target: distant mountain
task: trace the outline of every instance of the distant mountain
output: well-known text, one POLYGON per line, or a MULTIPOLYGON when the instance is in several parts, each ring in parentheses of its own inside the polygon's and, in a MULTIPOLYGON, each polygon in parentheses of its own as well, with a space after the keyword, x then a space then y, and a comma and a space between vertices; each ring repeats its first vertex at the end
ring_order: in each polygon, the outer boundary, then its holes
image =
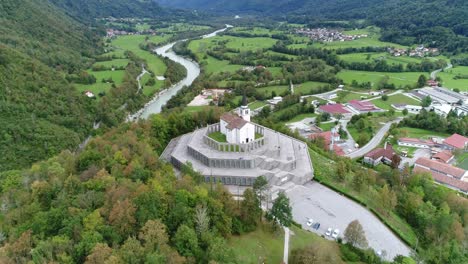
POLYGON ((466 51, 468 44, 466 39, 460 38, 455 35, 468 36, 468 1, 464 0, 327 0, 238 0, 234 1, 228 0, 157 0, 161 5, 180 8, 200 9, 235 14, 248 13, 260 15, 274 16, 296 22, 313 23, 321 19, 339 20, 364 19, 383 28, 385 40, 403 44, 422 43, 431 43, 447 50, 462 52, 466 51))

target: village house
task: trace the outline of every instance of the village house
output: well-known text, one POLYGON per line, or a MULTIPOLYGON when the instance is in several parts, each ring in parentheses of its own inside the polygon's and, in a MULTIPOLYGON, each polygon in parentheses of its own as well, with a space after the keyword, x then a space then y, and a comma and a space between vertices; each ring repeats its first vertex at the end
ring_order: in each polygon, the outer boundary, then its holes
POLYGON ((447 150, 443 150, 445 151, 441 151, 432 156, 432 158, 430 159, 434 160, 448 164, 449 163, 454 160, 454 155, 449 151, 447 150))
POLYGON ((367 101, 352 100, 348 102, 347 106, 353 110, 361 114, 363 113, 374 112, 379 112, 384 111, 381 109, 376 107, 375 105, 368 101, 367 101))
POLYGON ((454 166, 437 161, 422 157, 418 159, 415 163, 414 172, 423 173, 430 173, 436 182, 457 190, 467 193, 468 191, 468 184, 467 180, 468 172, 460 168, 454 167, 454 166))
POLYGON ((331 115, 337 115, 341 114, 342 115, 346 118, 350 118, 352 115, 352 113, 348 110, 341 104, 330 104, 326 105, 319 106, 319 107, 316 112, 323 113, 328 113, 331 115))
POLYGON ((436 144, 434 141, 430 140, 425 140, 414 138, 402 138, 398 139, 398 144, 399 146, 410 147, 419 148, 428 149, 432 148, 436 146, 436 144))
POLYGON ((443 141, 443 143, 445 146, 447 148, 451 150, 457 150, 455 149, 463 150, 467 150, 468 142, 468 138, 458 134, 453 134, 453 135, 447 138, 443 141))
POLYGON ((321 138, 324 140, 325 149, 333 151, 336 155, 342 156, 346 155, 343 149, 335 143, 341 141, 339 133, 330 131, 325 132, 316 133, 309 135, 309 139, 313 141, 315 141, 321 138))
POLYGON ((384 148, 378 148, 371 151, 364 156, 363 161, 365 163, 374 166, 376 166, 383 162, 385 164, 389 165, 392 163, 392 159, 393 157, 396 153, 391 145, 386 142, 385 143, 384 148))

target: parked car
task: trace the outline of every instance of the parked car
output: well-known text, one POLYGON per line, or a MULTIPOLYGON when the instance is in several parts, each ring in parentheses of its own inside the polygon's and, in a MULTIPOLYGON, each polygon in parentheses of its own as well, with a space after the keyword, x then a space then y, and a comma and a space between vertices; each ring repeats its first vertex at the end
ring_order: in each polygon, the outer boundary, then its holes
POLYGON ((306 224, 308 225, 306 226, 310 226, 308 227, 312 226, 313 222, 314 224, 314 220, 310 218, 309 218, 306 224))
POLYGON ((318 222, 314 224, 312 228, 316 230, 318 230, 320 227, 320 222, 319 224, 318 222))
POLYGON ((337 238, 339 234, 340 230, 339 232, 339 229, 335 229, 332 234, 332 235, 333 238, 337 238))
POLYGON ((332 228, 328 228, 326 232, 325 233, 326 236, 331 236, 332 232, 332 228))

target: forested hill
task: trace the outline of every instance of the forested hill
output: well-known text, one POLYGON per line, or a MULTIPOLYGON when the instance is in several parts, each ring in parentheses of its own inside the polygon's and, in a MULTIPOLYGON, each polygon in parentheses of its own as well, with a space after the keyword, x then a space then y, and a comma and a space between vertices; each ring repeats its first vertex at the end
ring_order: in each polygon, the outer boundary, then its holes
POLYGON ((49 0, 57 6, 65 10, 70 15, 80 20, 112 16, 113 17, 154 17, 159 16, 162 12, 162 10, 158 4, 153 0, 82 0, 78 1, 74 0, 49 0))
POLYGON ((87 134, 92 127, 93 120, 91 103, 73 89, 64 78, 65 73, 71 73, 82 67, 89 58, 93 56, 97 49, 96 43, 100 37, 68 16, 48 1, 24 0, 1 0, 0 5, 0 165, 0 170, 24 167, 37 160, 41 160, 57 153, 64 148, 74 149, 87 134))
POLYGON ((265 15, 278 16, 282 19, 286 17, 293 22, 312 23, 321 19, 339 20, 364 19, 383 28, 385 33, 384 40, 403 44, 424 43, 432 43, 446 50, 461 52, 466 51, 467 41, 456 36, 461 35, 468 36, 468 1, 464 0, 331 0, 327 1, 319 0, 246 0, 231 1, 227 0, 157 0, 163 5, 174 7, 212 10, 218 12, 241 13, 251 13, 265 15))

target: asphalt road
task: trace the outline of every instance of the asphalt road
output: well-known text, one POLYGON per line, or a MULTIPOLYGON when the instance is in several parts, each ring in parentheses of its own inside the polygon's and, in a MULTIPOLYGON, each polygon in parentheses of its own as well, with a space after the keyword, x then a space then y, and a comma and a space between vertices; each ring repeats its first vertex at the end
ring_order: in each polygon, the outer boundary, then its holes
POLYGON ((378 146, 384 137, 387 132, 388 132, 390 128, 393 123, 397 123, 401 121, 401 118, 400 118, 396 120, 385 124, 369 142, 364 146, 353 152, 346 154, 346 157, 348 157, 352 159, 361 157, 363 156, 370 151, 378 146))
POLYGON ((304 185, 297 185, 286 191, 286 195, 289 197, 293 215, 293 219, 305 229, 323 236, 328 228, 336 229, 340 230, 339 237, 343 237, 344 231, 350 222, 357 219, 363 227, 369 246, 376 251, 385 251, 384 259, 391 260, 398 255, 410 256, 411 249, 405 244, 388 228, 375 216, 364 207, 316 182, 310 182, 304 185), (320 223, 320 228, 315 230, 305 224, 310 217, 316 222, 320 223))

